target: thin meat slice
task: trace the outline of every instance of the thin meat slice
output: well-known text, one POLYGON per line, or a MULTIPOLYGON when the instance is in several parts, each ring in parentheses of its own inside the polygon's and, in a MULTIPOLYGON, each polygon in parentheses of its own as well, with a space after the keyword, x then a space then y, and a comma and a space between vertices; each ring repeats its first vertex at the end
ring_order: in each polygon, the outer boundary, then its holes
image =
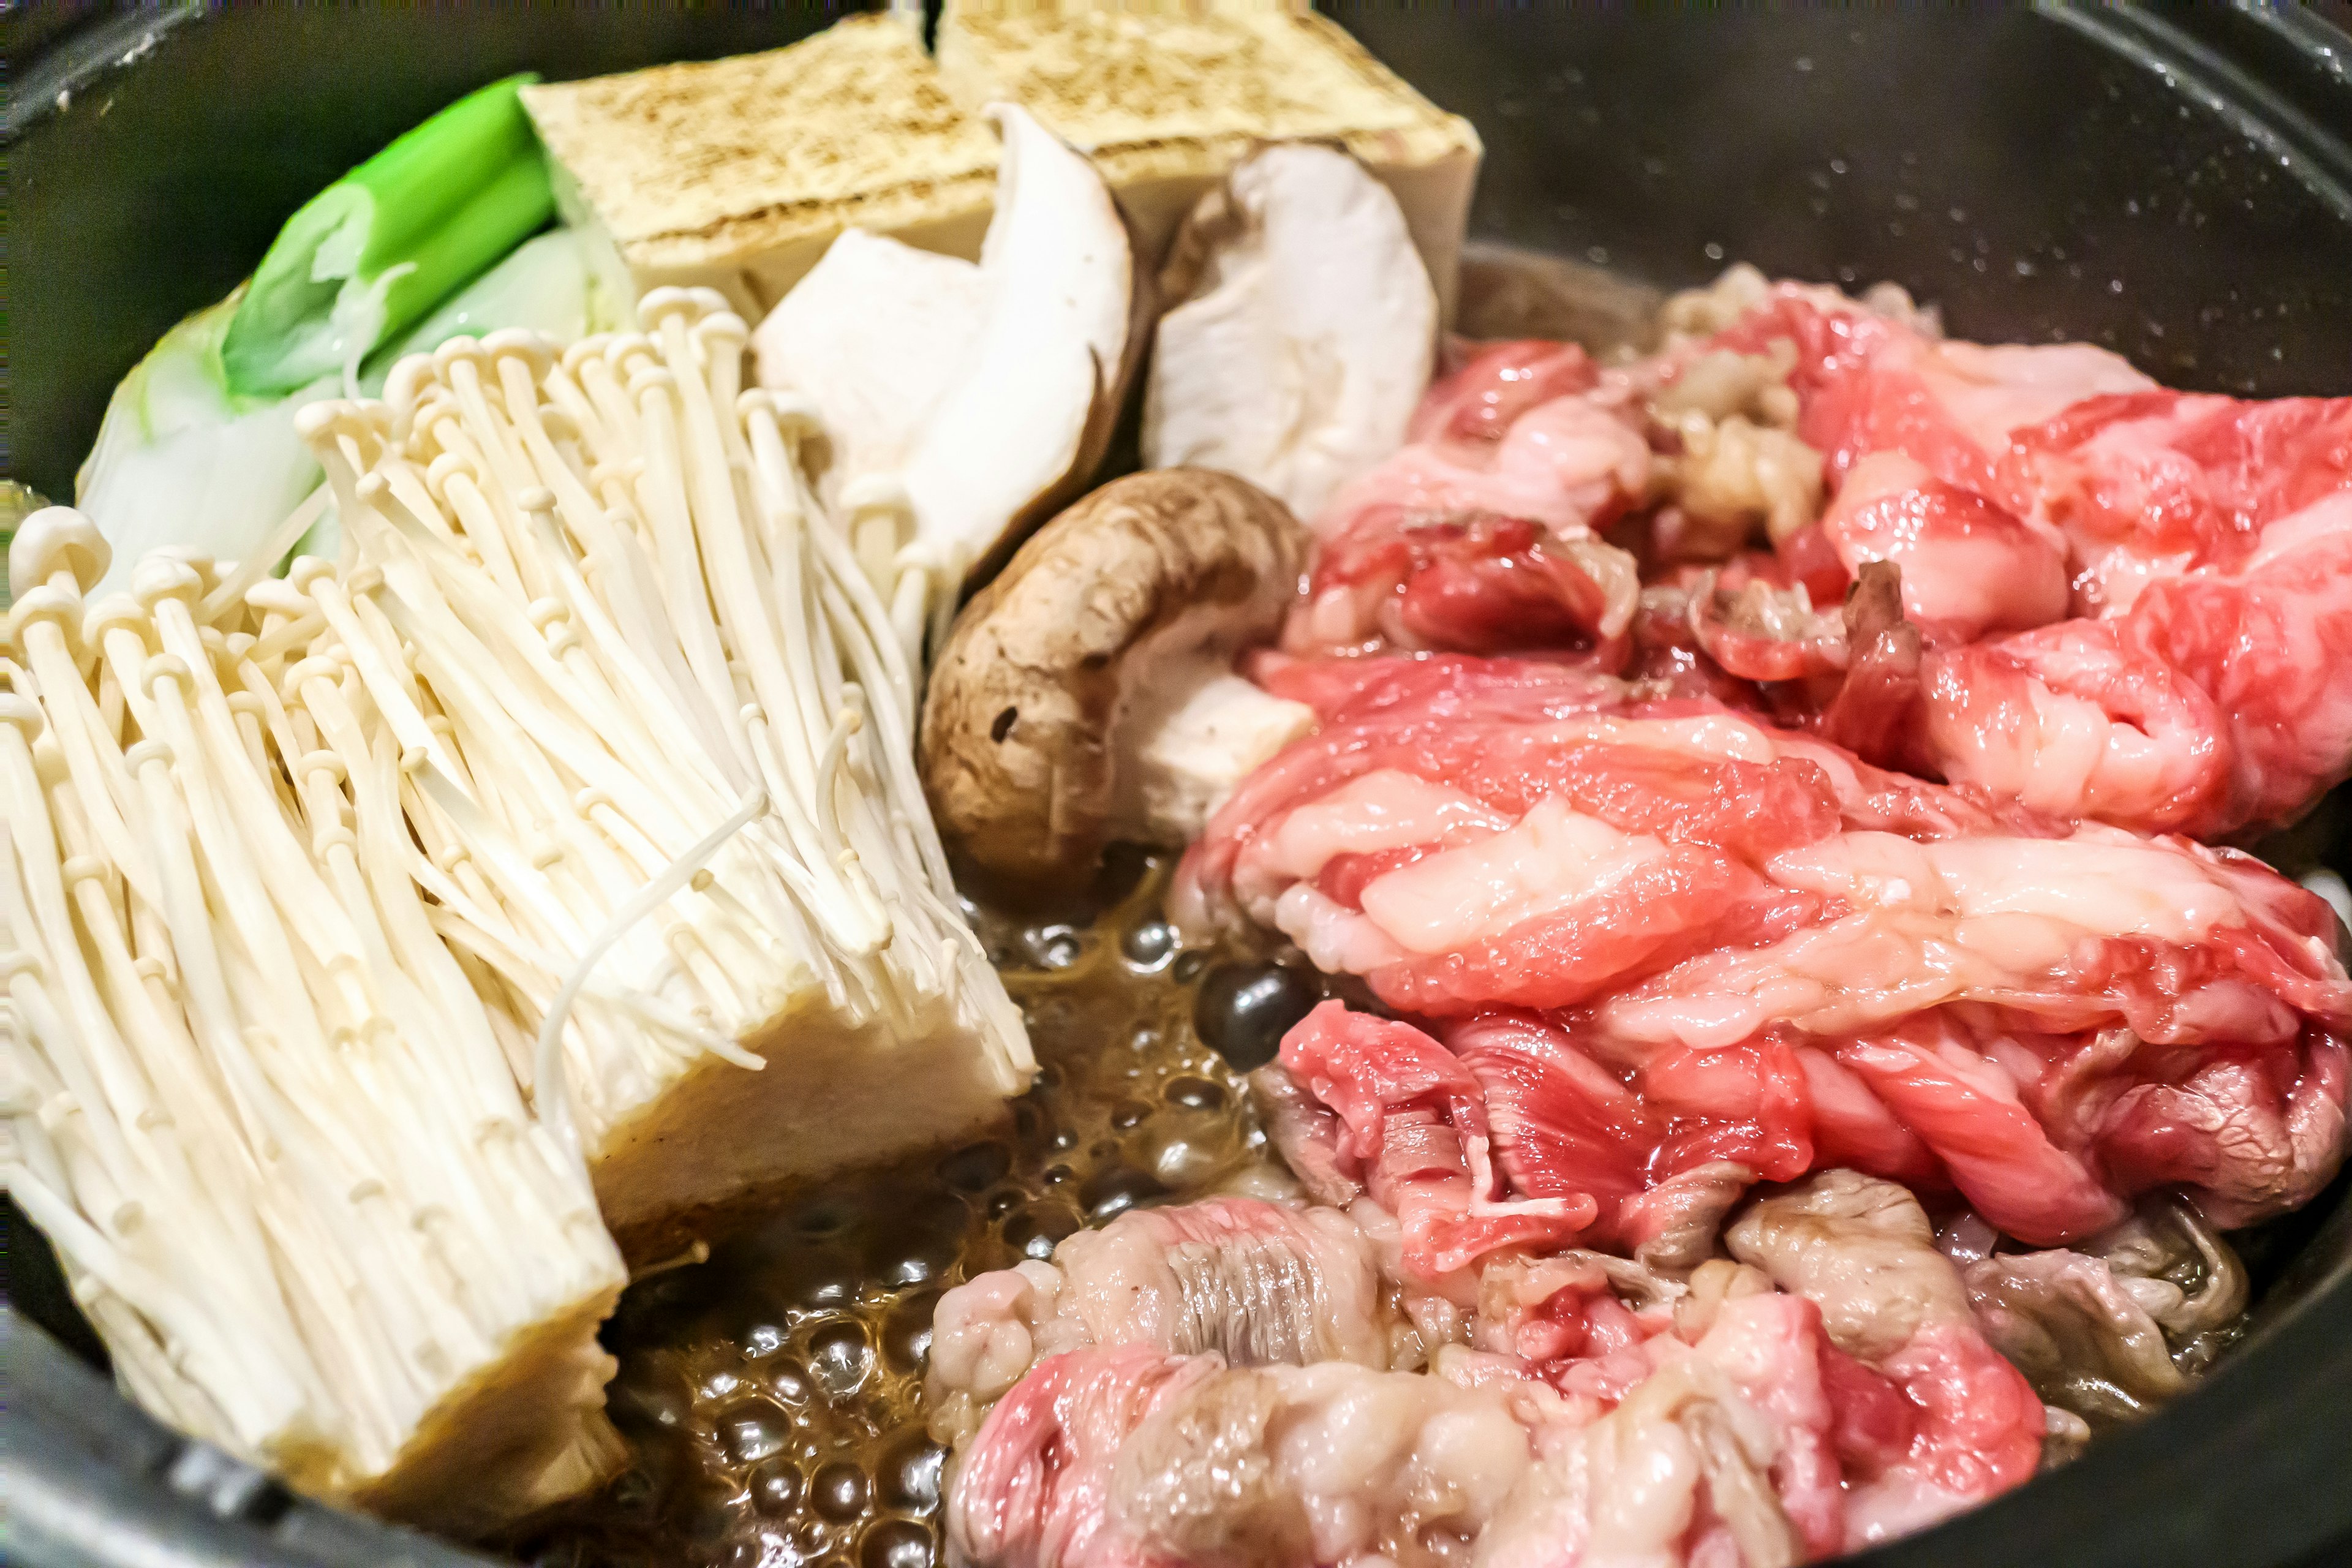
MULTIPOLYGON (((1423 951, 1409 943, 1363 970, 1381 997, 1394 1006, 1433 1016, 1464 1015, 1490 1005, 1558 1009, 1591 1001, 1620 986, 1627 975, 1663 966, 1708 945, 1706 938, 1727 916, 1769 927, 1780 911, 1763 906, 1765 889, 1723 858, 1686 845, 1624 867, 1623 874, 1574 900, 1506 924, 1498 914, 1464 933, 1459 944, 1423 951)), ((1365 916, 1386 932, 1389 921, 1407 922, 1409 911, 1454 896, 1481 868, 1432 856, 1412 878, 1398 871, 1365 889, 1365 916)), ((1475 906, 1457 910, 1447 930, 1463 926, 1480 913, 1475 906)), ((1420 942, 1439 940, 1415 920, 1410 925, 1420 942)), ((1509 896, 1522 889, 1503 886, 1494 891, 1509 896)))
POLYGON ((1264 655, 1252 674, 1269 692, 1315 707, 1321 724, 1334 729, 1379 724, 1392 717, 1422 721, 1476 716, 1510 723, 1569 718, 1622 710, 1630 700, 1628 685, 1580 661, 1555 658, 1492 658, 1436 655, 1417 658, 1324 659, 1264 655))
MULTIPOLYGON (((1683 1172, 1716 1161, 1784 1181, 1831 1162, 1961 1194, 1992 1224, 2035 1245, 2057 1245, 2113 1225, 2137 1192, 2179 1184, 2233 1223, 2303 1202, 2341 1163, 2352 992, 2320 900, 2242 855, 2053 818, 1873 767, 1840 748, 1703 702, 1609 700, 1549 668, 1457 659, 1355 659, 1324 686, 1330 723, 1248 780, 1181 868, 1172 907, 1187 923, 1244 914, 1285 931, 1321 966, 1362 976, 1383 1003, 1429 1023, 1478 1089, 1415 1100, 1413 1147, 1468 1172, 1491 1158, 1510 1190, 1479 1184, 1478 1197, 1568 1204, 1555 1217, 1588 1241, 1638 1247, 1664 1233, 1644 1195, 1683 1172)), ((1373 1043, 1425 1062, 1428 1037, 1407 1047, 1398 1025, 1373 1043)), ((1287 675, 1309 689, 1326 678, 1295 664, 1287 675)))
POLYGON ((1906 611, 1931 645, 1912 758, 1917 766, 2060 813, 2210 837, 2290 820, 2352 768, 2352 398, 2258 401, 2166 392, 2104 352, 2081 345, 1995 348, 1939 341, 1815 291, 1781 288, 1721 336, 1723 349, 1782 340, 1796 345, 1801 434, 1826 453, 1834 491, 1822 526, 1849 571, 1866 559, 1895 562, 1904 571, 1906 611))
POLYGON ((2352 768, 2352 493, 2337 491, 2265 530, 2259 549, 2233 572, 2210 569, 2153 578, 2112 618, 2074 621, 1952 653, 1929 679, 1926 739, 1928 757, 1948 776, 2052 808, 2208 837, 2290 820, 2352 768))
POLYGON ((1871 562, 1887 562, 1900 570, 1904 615, 1939 642, 1973 642, 1991 634, 2026 630, 2061 619, 2068 613, 2070 589, 2063 542, 2053 530, 2034 528, 1977 493, 1937 479, 1920 461, 1898 451, 1873 452, 1856 462, 1819 525, 1849 574, 1871 562))
MULTIPOLYGON (((1843 676, 1849 663, 1849 617, 1835 601, 1819 609, 1807 584, 1780 583, 1775 575, 1741 570, 1742 562, 1722 571, 1705 574, 1685 591, 1684 614, 1693 643, 1727 673, 1742 680, 1769 683, 1811 682, 1843 676)), ((1900 618, 1899 594, 1895 601, 1896 620, 1900 618)))
POLYGON ((2159 389, 2118 355, 2087 344, 1984 346, 1930 336, 1916 323, 1881 313, 1828 290, 1783 284, 1710 342, 1714 348, 1755 353, 1781 340, 1794 345, 1797 356, 1788 383, 1800 398, 1797 429, 1807 444, 1824 453, 1832 484, 1841 483, 1873 452, 1902 452, 1946 483, 2005 500, 1996 478, 2011 431, 2045 424, 2089 399, 2133 395, 2159 389))
POLYGON ((2074 1249, 2027 1252, 1992 1251, 1964 1265, 1963 1273, 1977 1318, 1988 1340, 2031 1378, 2043 1399, 2090 1420, 2108 1423, 2139 1415, 2181 1390, 2215 1349, 2214 1333, 2227 1331, 2245 1308, 2250 1285, 2242 1264, 2204 1215, 2187 1204, 2173 1200, 2146 1205, 2124 1223, 2074 1249))
POLYGON ((1485 1255, 1507 1247, 1558 1246, 1591 1224, 1596 1207, 1590 1198, 1507 1198, 1495 1169, 1479 1086, 1461 1062, 1416 1028, 1350 1011, 1339 1002, 1325 1002, 1285 1037, 1278 1059, 1289 1075, 1339 1118, 1335 1161, 1340 1173, 1362 1184, 1371 1199, 1394 1216, 1401 1226, 1404 1266, 1423 1284, 1442 1289, 1485 1255))
POLYGON ((1832 1351, 1859 1363, 1835 1375, 1857 1392, 1874 1373, 1898 1389, 1909 1413, 1882 1413, 1867 1451, 1844 1454, 1850 1471, 1864 1472, 1850 1497, 1847 1545, 1853 1548, 1909 1531, 2026 1479, 2038 1464, 2046 1425, 2041 1404, 2022 1376, 1986 1343, 1974 1321, 1966 1287, 1954 1265, 1937 1248, 1933 1226, 1907 1190, 1847 1171, 1829 1171, 1790 1192, 1760 1200, 1732 1226, 1725 1239, 1733 1255, 1818 1306, 1832 1351))
POLYGON ((1230 1368, 1215 1354, 1173 1359, 1144 1347, 1077 1351, 1043 1363, 997 1406, 961 1457, 945 1510, 949 1540, 961 1559, 982 1568, 1132 1568, 1143 1564, 1259 1563, 1272 1568, 1380 1563, 1410 1542, 1416 1563, 1468 1563, 1472 1545, 1528 1470, 1533 1450, 1528 1396, 1512 1386, 1465 1386, 1440 1376, 1381 1372, 1339 1362, 1307 1367, 1230 1368))
POLYGON ((1649 1187, 1651 1158, 1664 1135, 1664 1124, 1640 1096, 1579 1047, 1566 1031, 1527 1014, 1495 1014, 1473 1020, 1453 1032, 1453 1047, 1481 1092, 1497 1163, 1515 1191, 1574 1205, 1591 1215, 1579 1238, 1594 1246, 1618 1239, 1625 1206, 1649 1187))
POLYGON ((1272 1145, 1314 1203, 1345 1208, 1362 1194, 1362 1184, 1341 1169, 1343 1161, 1352 1161, 1339 1151, 1341 1126, 1337 1116, 1293 1077, 1278 1060, 1255 1070, 1248 1076, 1252 1096, 1272 1145))
POLYGON ((1571 654, 1603 670, 1709 694, 1822 734, 1864 754, 2057 814, 2212 839, 2291 820, 2352 769, 2352 398, 2252 400, 2167 392, 2109 352, 2084 344, 1983 345, 1943 340, 1916 313, 1879 310, 1825 289, 1785 285, 1744 290, 1744 309, 1702 312, 1714 331, 1588 379, 1580 356, 1522 342, 1500 346, 1431 392, 1411 445, 1349 490, 1322 521, 1310 594, 1286 635, 1293 653, 1401 649, 1571 654), (1871 566, 1899 574, 1899 617, 1862 623, 1846 590, 1871 566), (1820 462, 1801 500, 1765 471, 1791 453, 1820 462))
POLYGON ((1594 1220, 1579 1237, 1582 1244, 1617 1248, 1662 1268, 1688 1269, 1710 1253, 1720 1217, 1759 1175, 1786 1180, 1811 1167, 1801 1072, 1788 1047, 1708 1055, 1622 1083, 1560 1026, 1528 1014, 1486 1014, 1447 1031, 1447 1041, 1484 1089, 1496 1161, 1515 1192, 1592 1205, 1594 1220))
MULTIPOLYGON (((1503 1258, 1488 1268, 1481 1312, 1508 1298, 1507 1318, 1482 1319, 1481 1336, 1517 1348, 1442 1351, 1431 1373, 1386 1373, 1346 1363, 1237 1369, 1215 1354, 1173 1359, 1142 1347, 1082 1349, 1042 1361, 993 1410, 961 1452, 945 1508, 950 1544, 974 1568, 1258 1563, 1272 1568, 1413 1563, 1582 1568, 1637 1561, 1664 1568, 1790 1565, 1885 1537, 1898 1524, 1891 1479, 1922 1445, 1921 1429, 1951 1435, 1909 1402, 1903 1384, 1830 1344, 1820 1307, 1744 1269, 1686 1326, 1632 1265, 1587 1254, 1541 1260, 1503 1258)), ((1983 1457, 1978 1496, 1996 1488, 2006 1452, 1983 1457)), ((1904 1500, 1924 1520, 1916 1485, 1904 1500)))
POLYGON ((2105 616, 2127 611, 2144 588, 2168 576, 2241 569, 2270 544, 2270 530, 2352 487, 2352 399, 2291 398, 2263 402, 2158 391, 2087 398, 2044 423, 2013 429, 2004 458, 2010 493, 2064 532, 2081 566, 2077 613, 2105 616))
POLYGON ((1499 441, 1521 415, 1540 404, 1591 389, 1599 384, 1600 371, 1583 349, 1573 343, 1529 339, 1497 342, 1485 345, 1432 384, 1408 427, 1408 439, 1418 442, 1492 443, 1499 441))
POLYGON ((2340 1163, 2346 1142, 2347 1047, 2342 1037, 2331 1035, 2312 1039, 2299 1058, 2221 1059, 2197 1065, 2175 1081, 2136 1083, 2117 1093, 2102 1121, 2102 1150, 2119 1180, 2139 1189, 2174 1183, 2189 1191, 2217 1223, 2233 1227, 2300 1206, 2317 1195, 2340 1163))
POLYGON ((1112 1508, 1112 1473, 1124 1442, 1154 1409, 1213 1378, 1224 1369, 1217 1357, 1171 1358, 1148 1345, 1072 1351, 1043 1360, 998 1401, 959 1457, 944 1513, 949 1541, 963 1561, 995 1568, 1138 1568, 1146 1563, 1181 1561, 1171 1553, 1154 1554, 1128 1531, 1112 1508))
POLYGON ((1622 402, 1587 396, 1600 379, 1586 356, 1570 345, 1524 342, 1492 345, 1430 390, 1404 447, 1341 489, 1313 522, 1318 541, 1306 594, 1284 634, 1284 647, 1296 655, 1387 647, 1490 653, 1513 645, 1592 648, 1605 664, 1622 663, 1639 587, 1634 558, 1600 540, 1599 530, 1644 496, 1652 466, 1648 444, 1622 402))
POLYGON ((1181 1206, 1129 1211, 1101 1229, 1077 1232, 1056 1247, 1052 1262, 1027 1261, 1012 1269, 985 1273, 949 1291, 936 1308, 927 1393, 935 1417, 955 1431, 1012 1385, 1034 1361, 1086 1346, 1141 1344, 1178 1356, 1216 1352, 1236 1366, 1344 1360, 1376 1367, 1388 1365, 1392 1317, 1386 1305, 1373 1245, 1344 1213, 1327 1207, 1297 1210, 1249 1198, 1216 1198, 1181 1206))
POLYGON ((1591 536, 1588 531, 1473 510, 1467 502, 1451 509, 1439 504, 1369 506, 1318 551, 1303 607, 1292 619, 1283 643, 1294 654, 1387 647, 1491 653, 1523 645, 1601 650, 1605 662, 1621 662, 1638 595, 1638 570, 1632 556, 1591 536))
POLYGON ((2069 1249, 1990 1256, 1966 1268, 1967 1286, 1983 1332, 2009 1361, 2032 1379, 2042 1397, 2075 1413, 2112 1421, 2143 1414, 2183 1389, 2186 1381, 2171 1357, 2160 1327, 2105 1260, 2069 1249))
POLYGON ((1171 1357, 1156 1346, 1091 1346, 1041 1359, 964 1441, 945 1508, 951 1547, 976 1568, 1219 1564, 1589 1568, 1635 1561, 1664 1568, 1790 1565, 1879 1542, 2023 1479, 2039 1457, 2042 1409, 2021 1379, 1978 1338, 1965 1291, 1907 1194, 1870 1179, 1836 1172, 1753 1206, 1727 1237, 1756 1267, 1714 1258, 1681 1283, 1638 1262, 1584 1250, 1496 1250, 1465 1270, 1468 1344, 1436 1340, 1427 1373, 1386 1372, 1344 1360, 1241 1368, 1216 1352, 1171 1357))
POLYGON ((1605 1253, 1576 1248, 1538 1257, 1507 1254, 1481 1268, 1468 1340, 1479 1352, 1515 1357, 1535 1374, 1563 1384, 1572 1375, 1579 1384, 1562 1391, 1599 1394, 1601 1407, 1620 1398, 1654 1365, 1642 1352, 1649 1341, 1677 1327, 1675 1309, 1680 1296, 1673 1281, 1639 1262, 1605 1253))
POLYGON ((1496 439, 1468 439, 1444 435, 1412 441, 1374 469, 1344 488, 1312 524, 1322 540, 1344 539, 1371 509, 1396 507, 1421 520, 1488 515, 1520 518, 1565 533, 1591 530, 1640 496, 1646 482, 1651 454, 1640 431, 1621 408, 1570 394, 1538 402, 1516 415, 1496 439))
POLYGON ((958 1443, 968 1437, 985 1411, 1040 1362, 1091 1342, 1089 1330, 1079 1316, 1057 1311, 1064 1280, 1061 1271, 1047 1263, 1032 1258, 1010 1269, 986 1272, 944 1294, 935 1310, 926 1388, 933 1436, 942 1441, 958 1443))
POLYGON ((2044 810, 2162 829, 2200 826, 2225 788, 2231 764, 2220 738, 2228 725, 2205 689, 2132 642, 2126 624, 2070 620, 1996 642, 1941 651, 1928 658, 1920 676, 1920 730, 1908 740, 1913 756, 1953 780, 2044 810))
POLYGON ((1541 1354, 1529 1368, 1561 1390, 1566 1401, 1533 1469, 1480 1544, 1480 1561, 1543 1567, 1613 1562, 1792 1563, 1885 1540, 2013 1485, 2032 1471, 2042 1417, 2032 1393, 1991 1352, 1948 1353, 1942 1328, 1922 1331, 1889 1359, 1898 1375, 1877 1370, 1831 1342, 1821 1306, 1801 1293, 1776 1291, 1759 1272, 1718 1260, 1706 1266, 1668 1322, 1655 1313, 1632 1313, 1574 1270, 1543 1262, 1515 1270, 1521 1295, 1558 1283, 1554 1296, 1515 1313, 1516 1342, 1541 1354), (1957 1409, 1972 1397, 1999 1419, 1957 1409), (2016 1433, 2031 1426, 2032 1444, 2021 1447, 2016 1433))
MULTIPOLYGON (((1605 1415, 1553 1446, 1480 1544, 1479 1562, 1496 1568, 1576 1568, 1582 1564, 1723 1563, 1759 1568, 1788 1568, 1809 1556, 1808 1542, 1775 1489, 1772 1467, 1783 1436, 1705 1349, 1670 1360, 1605 1415)), ((1738 1327, 1737 1313, 1718 1326, 1727 1335, 1738 1327)))
POLYGON ((2122 1218, 2124 1201, 2100 1182, 2082 1158, 2060 1149, 2018 1096, 2015 1084, 1996 1063, 1970 1055, 1967 1047, 1926 1026, 1875 1038, 1851 1041, 1840 1047, 1837 1059, 1868 1084, 1879 1099, 1929 1147, 1955 1185, 1982 1215, 2012 1234, 2033 1237, 2067 1237, 2093 1234, 2122 1218))

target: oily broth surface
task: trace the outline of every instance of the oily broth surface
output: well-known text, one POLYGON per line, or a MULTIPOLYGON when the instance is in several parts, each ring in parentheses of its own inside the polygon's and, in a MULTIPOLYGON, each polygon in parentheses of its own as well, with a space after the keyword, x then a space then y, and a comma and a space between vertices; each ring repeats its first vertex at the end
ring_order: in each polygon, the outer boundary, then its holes
MULTIPOLYGON (((1097 901, 1097 917, 1027 922, 982 908, 975 921, 1030 1027, 1041 1076, 996 1133, 949 1152, 840 1180, 744 1223, 704 1261, 642 1277, 627 1292, 603 1338, 621 1364, 608 1393, 610 1414, 632 1451, 628 1468, 597 1495, 563 1510, 520 1553, 549 1568, 697 1563, 772 1567, 925 1568, 944 1559, 938 1522, 942 1450, 927 1438, 920 1385, 933 1307, 942 1290, 975 1274, 1047 1255, 1059 1238, 1134 1205, 1287 1182, 1270 1160, 1235 1068, 1202 1040, 1193 1020, 1202 994, 1228 994, 1235 977, 1265 973, 1265 955, 1234 949, 1180 952, 1160 910, 1172 859, 1150 857, 1109 876, 1130 886, 1097 901)), ((1286 968, 1281 977, 1311 986, 1307 971, 1286 968)))

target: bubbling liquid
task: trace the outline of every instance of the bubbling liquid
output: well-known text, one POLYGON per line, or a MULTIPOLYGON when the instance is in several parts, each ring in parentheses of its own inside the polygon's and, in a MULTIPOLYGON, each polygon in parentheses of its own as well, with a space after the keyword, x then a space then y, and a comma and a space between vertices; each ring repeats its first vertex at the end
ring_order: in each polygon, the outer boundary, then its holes
POLYGON ((1094 917, 1029 922, 978 907, 974 923, 1027 1019, 1041 1073, 997 1133, 940 1154, 831 1182, 772 1212, 743 1217, 706 1261, 647 1274, 630 1288, 603 1338, 621 1364, 608 1393, 610 1414, 632 1451, 629 1468, 598 1494, 568 1508, 523 1545, 521 1556, 550 1568, 722 1564, 731 1568, 928 1568, 944 1559, 937 1521, 944 1451, 926 1436, 921 1388, 933 1307, 942 1290, 977 1273, 1049 1255, 1059 1239, 1132 1206, 1286 1183, 1255 1120, 1239 1074, 1268 1058, 1283 1030, 1324 994, 1326 984, 1293 952, 1182 949, 1160 910, 1171 860, 1137 856, 1114 864, 1094 917))

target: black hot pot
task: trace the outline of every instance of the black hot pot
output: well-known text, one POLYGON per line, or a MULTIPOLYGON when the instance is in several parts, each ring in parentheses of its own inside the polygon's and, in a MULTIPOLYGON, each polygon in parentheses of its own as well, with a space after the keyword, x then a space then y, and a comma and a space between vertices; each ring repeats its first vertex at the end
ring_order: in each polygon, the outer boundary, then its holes
MULTIPOLYGON (((1591 262, 1672 288, 1701 282, 1738 258, 1774 273, 1862 284, 1887 278, 1939 304, 1956 334, 1984 341, 2090 340, 2117 349, 2171 385, 2265 395, 2352 392, 2352 7, 2237 6, 1675 16, 1607 12, 1349 12, 1346 24, 1433 99, 1474 119, 1487 144, 1474 235, 1591 262)), ((830 19, 803 7, 129 9, 67 0, 1 7, 12 89, 5 112, 13 280, 5 447, 11 476, 63 497, 115 382, 170 324, 233 287, 296 205, 406 127, 474 86, 523 68, 559 79, 782 45, 830 19)), ((2253 1332, 2208 1379, 2152 1419, 2100 1439, 2081 1460, 1934 1531, 1858 1559, 1876 1568, 2046 1563, 2091 1568, 2307 1568, 2352 1562, 2352 1198, 2343 1179, 2250 1257, 2260 1287, 2253 1332)), ((264 1475, 162 1428, 114 1394, 43 1243, 10 1205, 5 1350, 5 1560, 49 1565, 463 1563, 482 1558, 294 1498, 264 1475)), ((2340 788, 2294 837, 2297 860, 2352 861, 2352 796, 2340 788)))

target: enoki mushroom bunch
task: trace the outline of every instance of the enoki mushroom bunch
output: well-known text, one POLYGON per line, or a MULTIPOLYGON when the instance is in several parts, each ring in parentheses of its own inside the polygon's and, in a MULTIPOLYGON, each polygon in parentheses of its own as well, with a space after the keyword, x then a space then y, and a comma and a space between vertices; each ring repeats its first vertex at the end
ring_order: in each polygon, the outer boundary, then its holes
POLYGON ((806 410, 740 385, 745 326, 714 293, 660 290, 642 302, 643 331, 555 348, 521 333, 458 341, 396 367, 383 401, 317 405, 302 419, 328 485, 278 531, 290 542, 331 498, 345 542, 340 563, 302 559, 282 581, 163 553, 141 563, 131 596, 80 602, 107 566, 102 541, 63 508, 27 521, 12 555, 17 601, 0 655, 0 915, 9 1185, 54 1239, 133 1394, 175 1424, 273 1465, 308 1489, 458 1530, 481 1530, 593 1480, 611 1455, 593 1331, 622 1282, 613 1239, 774 1180, 959 1131, 1024 1084, 1033 1066, 1021 1020, 963 918, 913 765, 923 644, 951 607, 961 563, 923 556, 900 489, 868 480, 832 516, 812 491, 802 447, 821 436, 806 410))
POLYGON ((445 942, 412 874, 419 858, 401 809, 403 752, 366 688, 300 594, 278 584, 226 598, 206 571, 161 553, 140 564, 131 595, 82 603, 108 563, 105 545, 80 514, 55 508, 30 519, 14 543, 12 640, 0 647, 0 979, 7 1187, 63 1254, 77 1294, 133 1396, 178 1426, 279 1469, 303 1489, 464 1526, 480 1526, 601 1468, 618 1447, 600 1412, 606 1362, 593 1341, 625 1278, 583 1168, 534 1119, 500 1053, 494 1015, 445 942), (487 1452, 463 1431, 415 1441, 436 1407, 461 1424, 468 1398, 493 1394, 538 1425, 520 1444, 487 1452), (427 1476, 478 1466, 486 1484, 453 1514, 393 1496, 427 1476), (540 1335, 542 1363, 518 1385, 501 1368, 540 1335))
POLYGON ((353 569, 344 578, 302 567, 291 575, 354 665, 404 750, 404 793, 441 929, 506 1022, 509 1053, 552 1126, 593 1156, 627 1136, 629 1119, 707 1058, 759 1068, 762 1028, 800 1015, 903 1040, 952 1027, 973 1039, 1003 1093, 1031 1068, 1023 1026, 962 916, 914 768, 911 740, 923 639, 933 607, 951 606, 956 563, 920 557, 902 491, 873 485, 837 520, 816 501, 798 451, 818 431, 807 412, 740 385, 745 325, 714 292, 661 289, 643 300, 644 333, 585 340, 558 356, 526 333, 457 341, 395 369, 383 404, 331 403, 305 410, 303 430, 330 478, 353 569))

